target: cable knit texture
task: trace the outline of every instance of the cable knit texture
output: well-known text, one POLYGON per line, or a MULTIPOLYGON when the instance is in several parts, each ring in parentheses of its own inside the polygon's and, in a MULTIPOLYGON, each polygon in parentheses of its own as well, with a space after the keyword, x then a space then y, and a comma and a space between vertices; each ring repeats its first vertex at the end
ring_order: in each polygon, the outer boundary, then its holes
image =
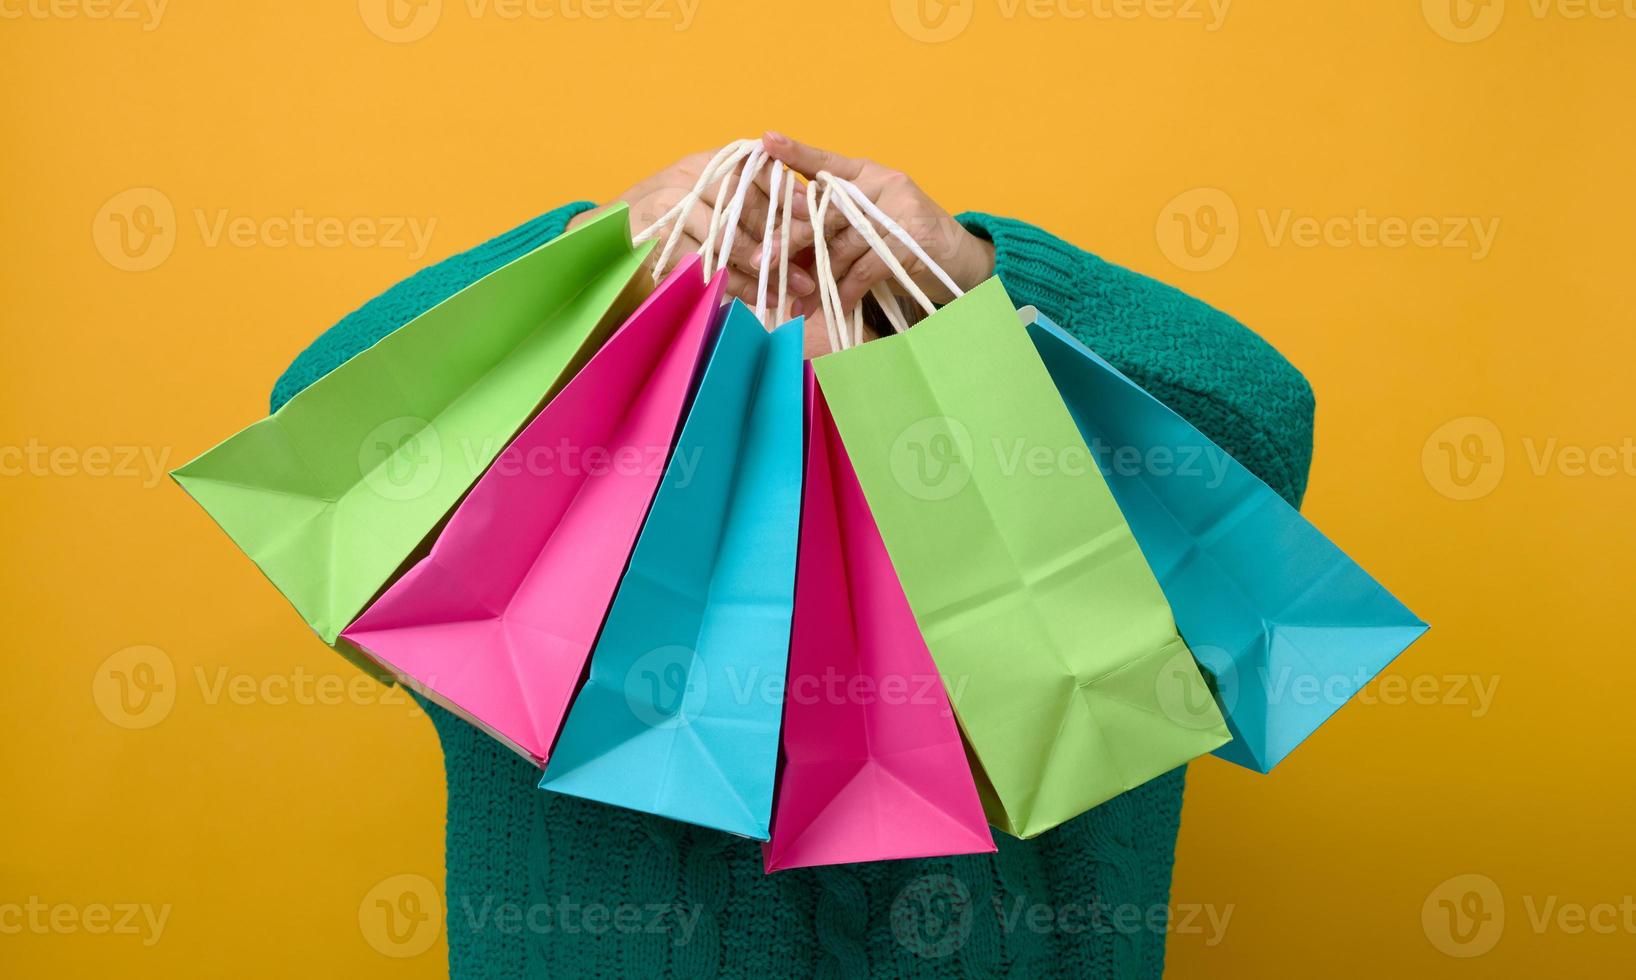
MULTIPOLYGON (((759 844, 720 833, 535 789, 538 774, 531 765, 444 710, 422 700, 443 745, 448 790, 446 903, 451 975, 457 978, 731 978, 814 977, 1114 978, 1157 977, 1162 973, 1165 933, 1143 923, 1167 906, 1185 770, 1161 776, 1030 842, 998 836, 998 854, 799 870, 763 876, 759 844)), ((1314 398, 1304 378, 1270 346, 1231 317, 1154 280, 1111 265, 1028 224, 969 213, 959 220, 996 244, 998 273, 1017 304, 1033 304, 1190 420, 1294 504, 1303 496, 1311 453, 1314 398)), ((271 401, 275 410, 297 392, 401 325, 470 283, 563 232, 570 218, 593 205, 581 202, 557 209, 398 283, 329 329, 299 356, 276 383, 271 401)))

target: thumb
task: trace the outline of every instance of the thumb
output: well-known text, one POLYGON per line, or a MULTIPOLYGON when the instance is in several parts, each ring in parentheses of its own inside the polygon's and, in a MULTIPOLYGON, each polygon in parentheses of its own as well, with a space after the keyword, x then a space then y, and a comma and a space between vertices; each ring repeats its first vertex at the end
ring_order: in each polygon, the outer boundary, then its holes
POLYGON ((865 165, 863 161, 857 160, 801 143, 774 131, 768 131, 763 138, 763 147, 770 156, 796 171, 809 180, 814 179, 820 171, 827 171, 842 179, 855 180, 861 176, 865 165))

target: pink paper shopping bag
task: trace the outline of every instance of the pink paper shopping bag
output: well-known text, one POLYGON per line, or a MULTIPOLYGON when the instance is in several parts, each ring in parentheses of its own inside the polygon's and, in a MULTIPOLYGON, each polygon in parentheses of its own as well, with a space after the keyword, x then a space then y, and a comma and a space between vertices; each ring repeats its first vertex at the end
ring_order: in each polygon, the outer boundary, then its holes
POLYGON ((590 652, 668 460, 691 384, 722 305, 725 275, 706 283, 696 256, 681 264, 497 459, 456 511, 430 551, 340 635, 409 684, 482 728, 539 765, 546 759, 580 682, 590 652))
POLYGON ((783 763, 770 842, 763 847, 766 871, 831 864, 989 852, 995 849, 942 680, 921 635, 828 410, 808 368, 808 455, 801 521, 793 627, 785 695, 783 763))

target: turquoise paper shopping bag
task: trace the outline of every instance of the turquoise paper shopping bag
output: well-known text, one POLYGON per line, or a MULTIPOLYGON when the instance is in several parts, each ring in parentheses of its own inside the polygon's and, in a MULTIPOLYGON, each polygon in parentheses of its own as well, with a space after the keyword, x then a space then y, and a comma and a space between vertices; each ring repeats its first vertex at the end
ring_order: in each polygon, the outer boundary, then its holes
MULTIPOLYGON (((1197 429, 1060 328, 1036 313, 1028 329, 1052 378, 1097 461, 1172 609, 1182 636, 1206 675, 1234 739, 1215 753, 1227 760, 1266 773, 1429 628, 1283 499, 1197 429)), ((1188 689, 1185 672, 1161 699, 1182 716, 1203 693, 1188 689)))
POLYGON ((723 325, 673 454, 591 657, 588 679, 575 702, 542 779, 540 787, 759 839, 768 840, 790 634, 803 467, 803 373, 801 320, 767 333, 749 309, 735 300, 723 325))

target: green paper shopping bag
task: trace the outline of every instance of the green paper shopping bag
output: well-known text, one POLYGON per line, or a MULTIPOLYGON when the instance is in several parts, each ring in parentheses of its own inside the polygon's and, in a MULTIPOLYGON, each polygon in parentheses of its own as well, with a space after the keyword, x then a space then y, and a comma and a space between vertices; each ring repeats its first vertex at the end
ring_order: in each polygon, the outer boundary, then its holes
POLYGON ((496 270, 414 319, 308 387, 278 410, 173 472, 173 476, 289 599, 313 629, 329 643, 395 576, 507 443, 640 301, 646 282, 636 275, 651 246, 633 247, 622 206, 496 270))
POLYGON ((1170 674, 1196 669, 1176 629, 1169 606, 997 277, 948 304, 907 332, 822 357, 814 363, 817 376, 925 640, 949 692, 990 822, 1013 836, 1032 837, 1226 742, 1231 738, 1218 712, 1189 713, 1163 702, 1170 674))

